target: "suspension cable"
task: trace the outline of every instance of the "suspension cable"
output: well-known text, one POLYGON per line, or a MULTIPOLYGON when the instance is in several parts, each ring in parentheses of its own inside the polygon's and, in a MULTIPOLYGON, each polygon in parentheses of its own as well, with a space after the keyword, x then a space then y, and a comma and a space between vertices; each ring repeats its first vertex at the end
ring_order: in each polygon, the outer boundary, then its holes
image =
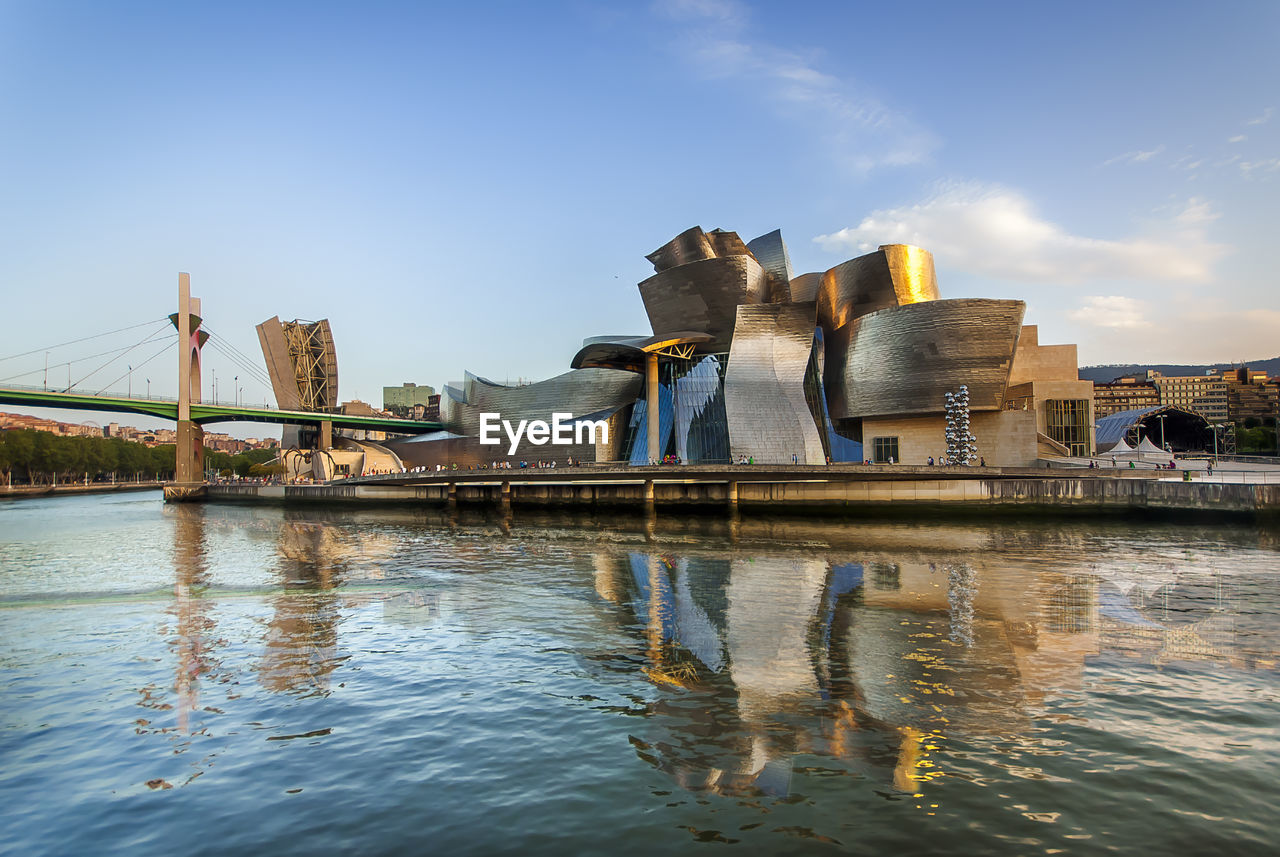
POLYGON ((265 372, 257 364, 254 360, 242 352, 228 339, 210 328, 206 325, 205 329, 210 333, 211 339, 216 340, 226 351, 231 352, 227 355, 239 364, 259 373, 265 372))
MULTIPOLYGON (((120 354, 106 361, 96 368, 81 377, 68 387, 68 392, 112 363, 122 358, 134 350, 150 342, 156 341, 156 339, 169 324, 167 318, 159 328, 155 329, 142 340, 127 348, 120 354)), ((171 336, 176 339, 177 333, 164 336, 167 340, 171 336)))
POLYGON ((138 328, 155 324, 159 321, 168 321, 167 317, 160 319, 156 319, 107 332, 69 341, 45 348, 40 348, 6 357, 0 358, 0 362, 52 350, 74 344, 87 341, 138 328))
POLYGON ((209 344, 221 354, 230 360, 254 379, 270 388, 271 382, 269 375, 223 337, 209 330, 210 334, 209 344))
POLYGON ((130 372, 140 369, 159 356, 176 343, 173 340, 165 344, 161 349, 153 354, 137 366, 113 380, 93 395, 96 396, 100 395, 120 380, 126 377, 130 372))
MULTIPOLYGON (((103 356, 114 354, 118 354, 135 346, 123 346, 118 348, 112 349, 83 357, 75 361, 66 361, 53 364, 49 364, 48 369, 59 368, 72 365, 75 362, 81 362, 103 356)), ((34 369, 19 373, 0 379, 0 383, 14 379, 46 371, 46 368, 38 367, 34 369)), ((176 338, 177 334, 171 334, 176 338)))

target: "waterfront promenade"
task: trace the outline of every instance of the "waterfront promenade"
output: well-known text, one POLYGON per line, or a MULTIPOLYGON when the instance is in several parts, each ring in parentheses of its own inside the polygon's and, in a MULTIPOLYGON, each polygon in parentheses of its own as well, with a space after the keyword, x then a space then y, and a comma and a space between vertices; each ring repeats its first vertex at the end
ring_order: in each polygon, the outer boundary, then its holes
POLYGON ((826 466, 712 465, 633 467, 627 465, 503 470, 456 470, 389 474, 302 485, 243 485, 234 483, 210 485, 202 497, 212 502, 456 504, 483 504, 557 508, 674 508, 745 511, 846 513, 927 510, 1063 513, 1189 512, 1271 516, 1280 511, 1280 484, 1237 484, 1163 478, 1158 472, 1120 469, 1113 471, 843 464, 826 466))

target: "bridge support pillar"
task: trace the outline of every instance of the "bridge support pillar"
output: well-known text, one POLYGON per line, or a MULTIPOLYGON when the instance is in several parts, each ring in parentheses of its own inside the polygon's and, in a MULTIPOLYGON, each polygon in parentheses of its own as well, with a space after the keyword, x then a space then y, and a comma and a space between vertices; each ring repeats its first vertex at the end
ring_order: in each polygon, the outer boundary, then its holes
POLYGON ((204 492, 203 428, 191 420, 191 405, 201 401, 201 349, 209 334, 201 330, 201 300, 190 296, 190 279, 188 273, 179 273, 178 311, 169 317, 178 332, 178 390, 175 461, 175 480, 164 488, 165 500, 171 502, 202 499, 204 492))
POLYGON ((204 467, 203 444, 204 432, 201 426, 189 420, 178 420, 176 428, 177 435, 175 479, 176 483, 204 483, 204 467))

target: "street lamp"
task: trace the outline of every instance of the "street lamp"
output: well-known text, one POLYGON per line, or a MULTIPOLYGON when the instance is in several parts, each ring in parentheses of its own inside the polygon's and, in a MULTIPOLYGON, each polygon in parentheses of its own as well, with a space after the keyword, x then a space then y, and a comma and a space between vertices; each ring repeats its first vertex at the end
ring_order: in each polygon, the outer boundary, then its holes
POLYGON ((150 379, 148 378, 146 379, 147 389, 147 398, 149 399, 151 398, 150 393, 150 379))
POLYGON ((238 375, 233 377, 233 397, 235 400, 235 404, 238 408, 239 402, 238 375))
POLYGON ((1166 414, 1161 414, 1156 417, 1160 422, 1161 434, 1161 450, 1168 450, 1165 441, 1165 433, 1164 428, 1165 424, 1166 414))
POLYGON ((1214 461, 1215 467, 1218 463, 1218 437, 1220 430, 1224 424, 1220 423, 1213 425, 1214 433, 1214 461))

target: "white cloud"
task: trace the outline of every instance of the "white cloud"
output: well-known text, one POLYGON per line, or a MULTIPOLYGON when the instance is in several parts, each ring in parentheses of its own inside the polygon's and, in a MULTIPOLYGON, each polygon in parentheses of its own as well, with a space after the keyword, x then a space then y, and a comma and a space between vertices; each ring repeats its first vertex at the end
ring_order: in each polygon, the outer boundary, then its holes
POLYGON ((1272 158, 1255 161, 1240 161, 1239 166, 1242 175, 1247 179, 1253 178, 1256 173, 1268 178, 1271 173, 1280 172, 1280 158, 1272 158))
POLYGON ((747 14, 740 5, 726 0, 661 0, 653 6, 659 14, 682 23, 689 29, 681 43, 688 57, 705 77, 748 84, 774 104, 775 111, 799 127, 814 127, 832 149, 834 158, 845 167, 861 173, 882 166, 898 166, 924 162, 938 146, 937 138, 903 113, 885 104, 857 84, 822 71, 811 55, 745 37, 747 14))
POLYGON ((1260 115, 1251 119, 1247 120, 1244 124, 1249 126, 1266 124, 1270 120, 1274 112, 1274 107, 1267 107, 1260 115))
POLYGON ((1146 307, 1144 303, 1133 298, 1122 296, 1088 296, 1081 307, 1067 313, 1068 317, 1078 322, 1099 327, 1131 329, 1150 326, 1150 322, 1145 318, 1146 307))
POLYGON ((1232 137, 1227 140, 1228 143, 1237 143, 1246 141, 1248 139, 1247 135, 1237 135, 1232 137))
POLYGON ((1201 282, 1210 279, 1212 266, 1229 248, 1209 241, 1207 227, 1217 216, 1205 201, 1192 198, 1175 216, 1155 225, 1150 234, 1121 239, 1095 238, 1074 234, 1040 216, 1024 195, 1001 187, 970 184, 946 187, 936 195, 914 205, 875 211, 856 225, 813 239, 828 251, 867 252, 884 243, 910 243, 929 249, 946 268, 1015 281, 1070 283, 1120 279, 1169 282, 1201 282))
POLYGON ((1164 152, 1165 146, 1161 144, 1154 149, 1150 150, 1138 150, 1122 154, 1109 159, 1103 162, 1103 166, 1110 166, 1114 164, 1121 163, 1132 164, 1145 162, 1164 152))

